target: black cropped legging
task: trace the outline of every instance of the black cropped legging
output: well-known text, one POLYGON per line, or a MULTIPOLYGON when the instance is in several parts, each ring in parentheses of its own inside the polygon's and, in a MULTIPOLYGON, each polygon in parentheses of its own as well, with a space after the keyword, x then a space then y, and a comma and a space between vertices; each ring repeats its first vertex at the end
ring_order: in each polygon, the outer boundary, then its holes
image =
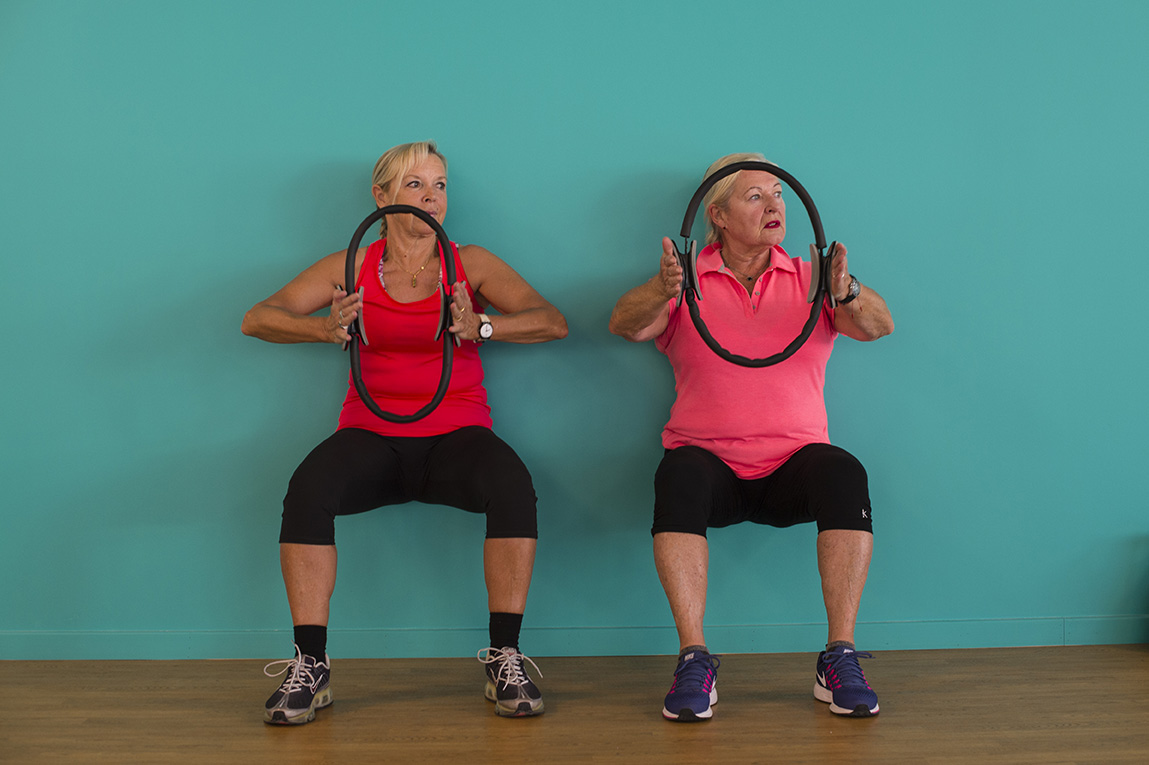
POLYGON ((319 545, 335 545, 335 517, 411 501, 450 506, 486 515, 486 538, 537 538, 536 497, 529 471, 516 453, 487 427, 471 426, 433 437, 390 437, 355 428, 340 429, 314 449, 294 471, 285 497, 280 542, 319 545))
POLYGON ((809 444, 796 452, 772 474, 756 479, 741 479, 716 455, 697 446, 685 446, 666 451, 655 475, 655 509, 652 533, 677 532, 706 536, 707 528, 723 527, 746 521, 778 527, 787 527, 799 523, 816 522, 819 532, 832 529, 872 531, 872 515, 866 471, 857 459, 841 448, 827 444, 809 444))

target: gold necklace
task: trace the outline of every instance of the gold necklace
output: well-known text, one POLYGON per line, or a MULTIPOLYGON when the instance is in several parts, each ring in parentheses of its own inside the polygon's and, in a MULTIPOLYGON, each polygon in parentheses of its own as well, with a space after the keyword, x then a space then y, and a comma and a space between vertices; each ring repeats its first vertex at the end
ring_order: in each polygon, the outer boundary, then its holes
POLYGON ((432 253, 424 264, 416 271, 412 272, 407 270, 397 262, 396 263, 404 272, 411 276, 411 283, 413 288, 417 286, 417 277, 429 264, 434 257, 434 253, 432 253))

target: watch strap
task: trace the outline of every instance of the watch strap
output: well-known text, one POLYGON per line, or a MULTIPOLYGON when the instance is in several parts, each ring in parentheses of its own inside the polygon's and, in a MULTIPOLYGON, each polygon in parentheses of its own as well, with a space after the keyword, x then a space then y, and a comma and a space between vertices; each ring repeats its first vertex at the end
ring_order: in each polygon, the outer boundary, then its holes
POLYGON ((848 290, 848 295, 844 298, 837 301, 838 305, 844 305, 849 303, 856 299, 860 293, 861 285, 859 281, 851 274, 851 279, 848 290))

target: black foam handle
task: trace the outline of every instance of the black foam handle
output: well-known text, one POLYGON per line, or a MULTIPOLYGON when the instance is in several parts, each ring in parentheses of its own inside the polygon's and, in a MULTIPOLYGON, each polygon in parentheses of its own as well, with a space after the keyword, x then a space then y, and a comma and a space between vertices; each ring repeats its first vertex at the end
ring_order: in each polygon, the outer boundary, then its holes
POLYGON ((698 299, 702 299, 697 274, 697 258, 696 241, 684 243, 684 251, 680 251, 674 242, 675 256, 683 272, 683 278, 677 300, 676 307, 680 307, 687 292, 692 292, 698 299))

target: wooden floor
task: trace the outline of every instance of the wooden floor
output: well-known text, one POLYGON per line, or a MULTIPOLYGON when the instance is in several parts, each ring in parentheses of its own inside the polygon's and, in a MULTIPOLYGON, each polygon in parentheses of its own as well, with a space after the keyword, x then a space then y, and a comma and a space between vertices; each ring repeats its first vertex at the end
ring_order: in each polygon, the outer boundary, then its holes
POLYGON ((547 713, 539 718, 501 719, 482 697, 482 667, 466 659, 382 660, 334 660, 334 705, 319 712, 315 722, 298 728, 263 725, 261 705, 278 683, 262 676, 263 661, 0 662, 0 761, 16 763, 159 763, 434 762, 448 765, 595 762, 659 763, 1036 763, 1149 763, 1149 646, 1071 647, 882 652, 862 664, 873 687, 879 692, 882 714, 872 719, 840 719, 812 697, 814 654, 727 655, 719 672, 720 701, 709 723, 673 724, 660 717, 661 701, 673 675, 673 657, 539 658, 547 713))

